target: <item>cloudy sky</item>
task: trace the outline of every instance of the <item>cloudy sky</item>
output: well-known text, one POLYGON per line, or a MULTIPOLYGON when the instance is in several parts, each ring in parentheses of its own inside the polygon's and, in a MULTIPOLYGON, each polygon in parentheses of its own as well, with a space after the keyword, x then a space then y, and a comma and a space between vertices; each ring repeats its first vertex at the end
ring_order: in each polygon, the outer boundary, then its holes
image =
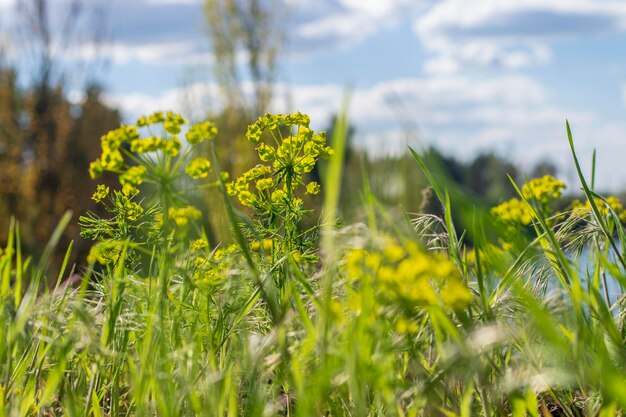
MULTIPOLYGON (((290 10, 283 20, 289 35, 288 46, 281 57, 274 110, 283 112, 297 110, 311 114, 317 128, 327 128, 330 117, 341 105, 343 93, 351 88, 350 118, 357 130, 356 143, 375 152, 403 152, 408 142, 416 147, 428 142, 465 160, 482 151, 495 151, 527 167, 543 159, 551 159, 561 167, 561 176, 574 184, 572 166, 565 131, 565 119, 569 119, 582 158, 588 161, 594 147, 598 152, 600 185, 609 190, 626 189, 626 91, 626 0, 283 0, 290 10)), ((220 104, 210 77, 211 54, 202 15, 202 0, 109 0, 109 40, 103 49, 109 61, 109 69, 100 76, 110 103, 120 106, 129 119, 156 109, 190 109, 190 96, 214 107, 220 104)), ((0 27, 10 28, 9 11, 17 0, 0 0, 0 27)), ((71 53, 83 57, 89 56, 88 49, 74 48, 71 53)), ((13 52, 12 57, 19 61, 19 52, 13 52)))

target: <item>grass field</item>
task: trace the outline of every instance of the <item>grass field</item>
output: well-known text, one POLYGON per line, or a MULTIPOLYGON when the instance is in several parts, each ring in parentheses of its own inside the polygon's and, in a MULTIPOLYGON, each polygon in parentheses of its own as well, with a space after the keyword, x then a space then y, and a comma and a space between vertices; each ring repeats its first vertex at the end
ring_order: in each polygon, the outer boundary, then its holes
POLYGON ((347 121, 339 116, 331 150, 323 134, 310 129, 307 115, 266 115, 248 128, 247 138, 258 153, 258 164, 239 176, 223 173, 212 142, 222 140, 213 123, 188 124, 180 115, 157 113, 107 134, 102 141, 102 157, 93 163, 89 172, 95 180, 105 171, 119 177, 119 190, 100 184, 92 198, 108 209, 108 218, 86 213, 80 219, 83 236, 94 241, 87 268, 74 270, 65 262, 57 276, 48 259, 70 217, 63 218, 40 259, 27 258, 21 254, 19 224, 14 222, 0 256, 0 416, 462 416, 616 416, 626 409, 626 359, 623 297, 610 297, 608 281, 621 288, 626 282, 625 210, 617 199, 595 194, 593 175, 586 181, 577 161, 571 132, 566 128, 581 184, 569 184, 570 189, 582 188, 585 198, 564 210, 556 210, 566 184, 548 176, 518 184, 519 197, 491 209, 449 181, 441 167, 412 150, 416 169, 424 171, 443 209, 443 217, 421 213, 393 219, 366 186, 362 191, 365 222, 347 225, 336 222, 347 121), (211 208, 190 206, 187 191, 203 187, 221 196, 233 234, 229 242, 211 242, 199 225, 201 216, 211 216, 211 208), (319 158, 329 159, 320 183, 307 180, 319 158), (323 213, 311 212, 305 202, 323 196, 323 213), (320 218, 318 226, 305 230, 301 225, 306 217, 320 218))

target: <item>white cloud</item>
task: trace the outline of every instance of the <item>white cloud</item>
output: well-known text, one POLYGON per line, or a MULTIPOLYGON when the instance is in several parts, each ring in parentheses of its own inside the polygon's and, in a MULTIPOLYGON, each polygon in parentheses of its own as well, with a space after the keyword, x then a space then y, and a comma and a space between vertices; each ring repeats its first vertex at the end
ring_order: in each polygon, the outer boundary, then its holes
POLYGON ((189 5, 202 5, 204 2, 204 0, 146 0, 146 4, 151 5, 178 5, 182 4, 189 5))
POLYGON ((434 54, 425 64, 425 70, 431 73, 451 73, 476 67, 493 67, 515 69, 550 60, 549 42, 566 38, 615 33, 626 30, 626 2, 611 0, 471 0, 445 0, 433 4, 415 20, 414 28, 424 46, 434 54))
MULTIPOLYGON (((349 111, 350 121, 356 128, 355 144, 370 150, 373 154, 405 152, 407 143, 413 146, 433 144, 446 152, 466 160, 481 152, 495 152, 508 157, 529 170, 535 162, 547 159, 554 160, 571 182, 571 159, 564 127, 566 116, 571 120, 577 146, 582 161, 588 161, 594 147, 598 149, 600 161, 606 162, 599 169, 599 187, 615 189, 626 184, 626 174, 617 175, 610 169, 619 166, 619 158, 626 153, 625 126, 621 123, 603 125, 592 113, 571 111, 553 104, 549 95, 542 85, 531 77, 511 75, 485 78, 458 76, 401 79, 382 82, 366 88, 357 88, 352 93, 349 111), (403 126, 417 126, 408 132, 403 126)), ((108 102, 121 108, 131 118, 157 110, 174 109, 197 119, 203 117, 209 104, 215 109, 220 106, 218 89, 215 85, 197 83, 185 89, 171 89, 157 95, 137 94, 107 95, 108 102)), ((340 84, 308 85, 293 85, 279 84, 272 112, 302 111, 310 114, 314 129, 327 129, 331 116, 341 107, 345 89, 340 84)), ((244 85, 244 94, 249 94, 250 86, 244 85)))
POLYGON ((384 28, 393 26, 417 12, 417 3, 413 0, 323 0, 317 2, 297 1, 292 4, 291 10, 295 16, 296 26, 291 36, 295 51, 300 52, 303 48, 308 51, 320 51, 352 45, 361 41, 384 28))
POLYGON ((141 44, 131 44, 119 42, 106 43, 98 45, 90 44, 83 44, 71 50, 64 52, 64 56, 69 59, 88 61, 98 57, 104 57, 115 63, 121 65, 135 62, 140 63, 164 66, 179 66, 187 64, 200 63, 210 64, 212 61, 212 54, 207 51, 203 51, 201 47, 193 42, 183 41, 172 41, 168 42, 141 44))

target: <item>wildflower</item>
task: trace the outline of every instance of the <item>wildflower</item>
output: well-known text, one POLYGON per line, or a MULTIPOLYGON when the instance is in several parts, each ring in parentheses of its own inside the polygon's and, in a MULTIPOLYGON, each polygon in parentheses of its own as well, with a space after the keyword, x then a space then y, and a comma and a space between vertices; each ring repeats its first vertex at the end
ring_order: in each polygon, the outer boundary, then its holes
POLYGON ((119 177, 120 184, 123 185, 129 184, 135 187, 143 183, 145 176, 147 172, 147 168, 141 164, 137 166, 133 166, 129 168, 123 173, 119 177))
POLYGON ((537 178, 530 181, 523 186, 521 190, 522 194, 526 199, 535 200, 542 204, 548 204, 552 201, 561 197, 562 191, 566 186, 564 182, 556 179, 553 176, 547 175, 541 178, 537 178))
POLYGON ((250 246, 251 250, 257 252, 262 250, 267 252, 271 250, 273 246, 273 241, 270 239, 265 239, 261 241, 256 241, 251 242, 250 246))
POLYGON ((263 143, 262 143, 258 145, 256 149, 260 159, 264 162, 270 162, 274 160, 276 156, 276 154, 274 150, 274 148, 263 143))
POLYGON ((518 199, 513 198, 491 209, 491 213, 499 220, 506 223, 520 223, 524 225, 529 225, 532 221, 533 214, 531 209, 528 204, 518 199))
POLYGON ((109 187, 103 184, 97 185, 97 189, 92 196, 92 200, 93 200, 97 203, 101 202, 104 198, 106 198, 109 193, 109 187))
POLYGON ((130 144, 130 148, 131 152, 138 153, 142 153, 153 152, 165 146, 165 140, 157 137, 149 137, 147 138, 131 140, 130 144))
POLYGON ((262 164, 256 166, 228 185, 227 190, 230 195, 237 195, 241 203, 246 206, 254 206, 266 211, 270 211, 272 205, 296 207, 302 204, 294 194, 302 184, 308 194, 319 194, 319 184, 312 182, 304 185, 303 175, 312 171, 318 159, 322 156, 331 154, 332 150, 325 145, 325 134, 317 133, 309 128, 310 118, 302 113, 286 114, 267 114, 261 117, 253 124, 249 126, 246 136, 251 143, 257 144, 256 149, 262 164), (263 142, 261 137, 265 131, 274 139, 275 145, 263 142), (291 131, 290 135, 285 135, 278 130, 280 126, 288 127, 291 131), (253 181, 257 194, 252 191, 248 185, 253 181), (272 193, 264 192, 269 189, 273 189, 272 193))
POLYGON ((136 221, 143 212, 143 208, 139 204, 128 199, 124 199, 123 206, 124 214, 127 219, 131 221, 136 221))
MULTIPOLYGON (((601 215, 605 216, 609 215, 611 211, 614 212, 622 223, 626 223, 626 211, 620 200, 614 196, 609 196, 604 199, 598 198, 594 198, 594 201, 598 210, 601 215)), ((581 215, 585 215, 591 213, 591 206, 588 200, 584 204, 577 200, 572 201, 572 212, 581 215)))
POLYGON ((398 317, 394 323, 395 330, 399 333, 403 334, 416 333, 418 330, 418 326, 416 322, 411 320, 408 320, 402 317, 398 317))
POLYGON ((116 149, 117 150, 112 150, 107 148, 103 148, 103 152, 100 159, 100 163, 103 169, 111 171, 115 171, 121 169, 124 162, 123 157, 120 151, 116 149))
POLYGON ((127 183, 122 186, 122 194, 128 197, 132 197, 138 194, 140 192, 139 191, 134 185, 130 183, 127 183))
POLYGON ((202 142, 208 139, 212 139, 216 136, 218 132, 216 126, 212 122, 206 121, 201 123, 197 123, 191 126, 189 130, 186 134, 187 141, 191 144, 197 144, 202 142))
POLYGON ((156 112, 148 116, 147 120, 146 125, 162 123, 165 121, 165 117, 163 113, 164 112, 156 112))
POLYGON ((168 218, 176 223, 177 226, 182 227, 186 226, 190 220, 196 220, 200 218, 202 214, 198 209, 192 206, 188 206, 180 208, 170 208, 168 212, 168 218))
POLYGON ((261 179, 256 182, 256 187, 258 191, 261 191, 266 190, 272 188, 274 184, 274 180, 270 177, 271 178, 265 178, 261 179))
POLYGON ((204 239, 197 239, 192 242, 191 247, 192 250, 197 250, 195 251, 201 250, 207 247, 208 246, 208 242, 204 239))
POLYGON ((89 174, 92 179, 96 179, 102 175, 103 171, 103 167, 99 159, 95 161, 90 163, 89 170, 89 174))
POLYGON ((165 141, 164 144, 161 149, 162 149, 165 154, 170 156, 174 156, 178 155, 179 152, 181 147, 181 143, 179 138, 175 136, 170 139, 165 141))
POLYGON ((383 248, 382 252, 377 250, 369 251, 359 249, 349 252, 346 262, 346 271, 349 277, 354 280, 370 280, 384 300, 394 305, 405 305, 410 306, 429 305, 439 303, 452 308, 462 308, 471 302, 472 296, 462 280, 460 274, 452 262, 444 256, 426 253, 414 244, 408 244, 404 248, 395 243, 390 243, 383 248))
POLYGON ((238 198, 242 205, 249 207, 253 207, 255 203, 257 200, 255 196, 249 191, 243 191, 239 193, 238 198))
POLYGON ((165 119, 163 123, 163 127, 168 134, 176 135, 180 133, 182 125, 187 123, 187 120, 180 115, 175 113, 171 112, 167 112, 165 119))
POLYGON ((91 264, 95 264, 96 262, 102 265, 106 265, 106 260, 102 254, 100 248, 100 246, 96 244, 91 247, 89 253, 87 257, 87 262, 91 264))
POLYGON ((313 195, 318 194, 320 191, 320 185, 316 182, 311 182, 306 185, 306 192, 313 195))
POLYGON ((472 296, 467 287, 459 280, 451 280, 442 288, 441 293, 442 300, 445 304, 450 306, 454 308, 460 309, 464 307, 470 303, 472 299, 472 296))
POLYGON ((97 243, 90 248, 90 251, 87 257, 87 261, 91 264, 98 263, 102 265, 105 265, 113 263, 117 263, 125 247, 124 242, 117 240, 106 241, 97 243))
POLYGON ((195 285, 200 286, 214 287, 218 286, 224 282, 227 276, 226 271, 222 271, 221 269, 209 268, 197 270, 192 276, 192 279, 195 285))
POLYGON ((207 177, 209 173, 211 164, 206 158, 198 158, 192 159, 186 168, 185 167, 185 172, 190 176, 195 179, 207 177))

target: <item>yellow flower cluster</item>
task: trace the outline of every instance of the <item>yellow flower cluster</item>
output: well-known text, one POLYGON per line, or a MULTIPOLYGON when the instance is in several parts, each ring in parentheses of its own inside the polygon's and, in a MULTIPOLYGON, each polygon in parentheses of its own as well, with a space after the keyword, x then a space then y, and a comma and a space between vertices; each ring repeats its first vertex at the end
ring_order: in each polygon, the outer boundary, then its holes
POLYGON ((124 216, 131 221, 136 221, 140 215, 145 211, 141 206, 141 205, 128 199, 124 199, 122 203, 123 205, 124 216))
POLYGON ((91 177, 94 179, 98 177, 105 171, 117 171, 123 167, 124 163, 124 159, 120 149, 123 143, 135 140, 140 136, 136 126, 129 126, 123 125, 117 129, 111 131, 101 137, 101 143, 102 153, 100 158, 90 164, 89 172, 91 177))
MULTIPOLYGON (((606 202, 599 198, 595 198, 594 201, 601 215, 606 216, 610 213, 609 209, 616 213, 622 223, 626 223, 626 211, 620 200, 614 196, 605 197, 606 202)), ((591 213, 591 206, 588 200, 584 204, 578 200, 574 200, 572 204, 572 210, 575 214, 584 215, 591 213)))
POLYGON ((411 307, 432 305, 439 304, 457 309, 466 307, 472 300, 472 294, 462 280, 460 273, 451 261, 442 255, 427 253, 411 242, 403 247, 395 243, 390 243, 381 250, 370 251, 364 250, 353 250, 346 259, 346 273, 352 280, 363 280, 373 283, 377 291, 382 297, 390 302, 411 307))
POLYGON ((102 265, 115 264, 118 260, 124 246, 124 242, 113 240, 106 241, 97 243, 90 248, 90 251, 87 257, 87 261, 91 264, 95 264, 96 262, 102 265))
POLYGON ((201 250, 209 246, 207 240, 203 239, 195 239, 191 244, 191 249, 197 251, 201 250))
POLYGON ((199 157, 190 161, 186 168, 185 167, 185 172, 191 177, 195 179, 207 177, 210 171, 211 166, 210 161, 205 158, 199 157))
MULTIPOLYGON (((328 157, 334 153, 331 147, 325 145, 326 138, 324 133, 317 133, 309 128, 310 120, 308 116, 301 113, 278 115, 268 114, 259 118, 257 122, 248 127, 247 137, 250 142, 257 145, 256 149, 260 159, 263 163, 246 172, 236 180, 227 184, 227 189, 230 195, 237 196, 242 205, 264 209, 276 204, 285 204, 291 199, 299 200, 294 197, 294 193, 300 185, 304 184, 303 175, 312 171, 319 157, 328 157), (262 139, 264 131, 269 133, 266 144, 262 139)), ((315 194, 319 192, 319 184, 313 182, 306 185, 306 193, 315 194)))
MULTIPOLYGON (((539 202, 545 209, 552 201, 561 198, 562 192, 566 187, 565 183, 552 177, 554 176, 547 175, 543 177, 534 179, 523 185, 521 189, 521 193, 525 200, 539 202)), ((516 198, 512 198, 491 209, 491 213, 499 220, 506 223, 517 223, 527 225, 531 223, 533 219, 533 212, 526 202, 516 198)))
POLYGON ((192 206, 187 206, 180 208, 175 208, 173 207, 168 210, 168 215, 169 219, 174 221, 178 227, 182 227, 186 226, 190 220, 195 220, 199 219, 202 215, 201 211, 196 208, 192 206))
POLYGON ((562 192, 566 187, 565 182, 555 179, 553 176, 547 175, 543 177, 534 179, 524 185, 521 190, 523 196, 529 200, 534 200, 542 204, 548 204, 552 201, 561 197, 562 192))
POLYGON ((202 142, 207 139, 212 139, 216 136, 218 132, 216 126, 212 122, 206 121, 205 122, 197 123, 191 126, 189 130, 186 135, 187 141, 191 144, 197 144, 202 142))
MULTIPOLYGON (((181 115, 171 112, 156 112, 151 115, 139 117, 135 125, 127 126, 125 125, 108 133, 101 138, 102 155, 98 159, 90 164, 89 173, 92 179, 96 179, 106 171, 114 172, 120 175, 120 185, 131 184, 135 189, 142 181, 146 174, 145 167, 141 166, 133 167, 124 172, 123 170, 125 165, 124 152, 131 152, 137 154, 141 154, 159 151, 168 156, 174 157, 178 155, 182 146, 181 140, 177 136, 187 122, 181 115), (148 127, 156 124, 162 124, 163 128, 167 134, 163 137, 150 136, 146 137, 140 137, 138 128, 148 127), (125 143, 129 145, 123 147, 125 143)), ((194 146, 206 139, 213 139, 217 133, 217 129, 213 123, 206 121, 191 125, 186 135, 187 141, 194 146)), ((208 175, 209 161, 203 158, 193 159, 185 171, 194 178, 203 178, 208 175)), ((130 195, 131 188, 127 187, 129 192, 125 194, 130 195)))
POLYGON ((155 137, 148 137, 146 138, 141 138, 130 141, 130 148, 131 152, 138 153, 143 153, 154 152, 160 149, 165 149, 166 140, 161 138, 155 137))
POLYGON ((98 185, 96 190, 92 196, 92 200, 98 203, 108 196, 110 190, 109 187, 103 184, 99 184, 101 185, 98 185))
POLYGON ((166 113, 160 112, 156 112, 148 116, 143 116, 138 119, 136 123, 138 127, 146 127, 152 125, 158 124, 162 124, 167 133, 174 135, 179 134, 181 130, 181 126, 187 123, 187 120, 180 115, 170 111, 166 113))
POLYGON ((265 252, 270 252, 273 246, 273 240, 271 239, 265 239, 261 241, 256 240, 251 242, 250 247, 251 250, 255 252, 260 252, 261 250, 265 252))
POLYGON ((237 245, 231 245, 224 248, 217 249, 209 257, 196 257, 194 261, 194 269, 192 275, 192 280, 196 286, 203 287, 215 287, 224 283, 233 267, 233 255, 237 249, 237 245))
POLYGON ((527 203, 516 198, 512 198, 491 209, 491 213, 499 220, 506 223, 520 223, 524 225, 528 225, 532 222, 533 214, 531 209, 527 203))
POLYGON ((147 171, 146 167, 142 165, 137 166, 133 166, 129 168, 119 176, 120 183, 123 185, 126 184, 130 184, 136 186, 140 185, 143 181, 147 171))

